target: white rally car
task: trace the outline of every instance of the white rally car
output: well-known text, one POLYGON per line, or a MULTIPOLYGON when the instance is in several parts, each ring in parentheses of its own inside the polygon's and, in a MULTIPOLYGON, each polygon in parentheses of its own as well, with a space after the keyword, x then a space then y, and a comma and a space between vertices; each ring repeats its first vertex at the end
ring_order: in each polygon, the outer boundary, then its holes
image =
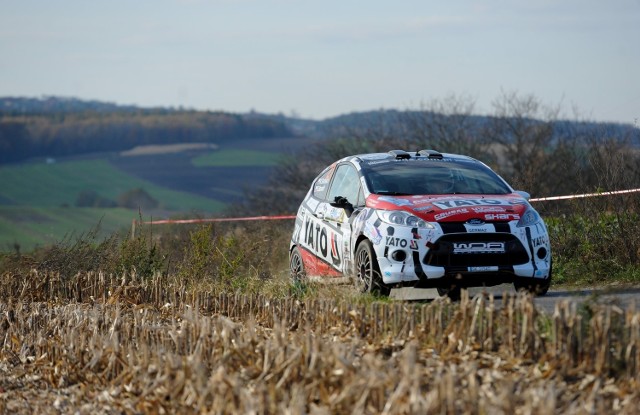
POLYGON ((352 280, 361 291, 387 294, 392 287, 436 287, 441 295, 458 296, 462 287, 497 285, 503 283, 513 283, 517 289, 527 289, 538 294, 545 294, 550 287, 552 266, 550 241, 545 224, 538 213, 529 205, 527 193, 513 190, 504 180, 483 163, 470 157, 427 150, 416 152, 394 150, 387 153, 364 154, 346 157, 328 166, 314 181, 298 211, 290 248, 290 267, 293 280, 308 278, 332 279, 336 281, 352 280))

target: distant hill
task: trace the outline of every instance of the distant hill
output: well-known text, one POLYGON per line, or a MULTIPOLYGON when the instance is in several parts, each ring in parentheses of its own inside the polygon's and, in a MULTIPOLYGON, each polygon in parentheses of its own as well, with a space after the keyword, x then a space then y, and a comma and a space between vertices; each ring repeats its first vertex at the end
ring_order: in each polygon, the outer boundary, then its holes
MULTIPOLYGON (((82 100, 75 98, 70 98, 51 96, 40 98, 8 97, 0 98, 0 114, 17 116, 24 115, 59 114, 74 112, 137 112, 141 110, 140 108, 132 105, 119 105, 112 103, 90 100, 82 100)), ((166 112, 168 110, 162 109, 166 112)))
MULTIPOLYGON (((402 137, 411 124, 435 122, 446 124, 460 115, 446 115, 423 111, 380 110, 350 113, 321 120, 312 120, 286 116, 282 114, 267 114, 255 112, 236 114, 219 111, 201 111, 179 108, 143 108, 131 105, 120 105, 98 101, 59 97, 28 98, 16 97, 0 97, 0 163, 13 162, 35 157, 54 157, 127 150, 142 145, 158 145, 189 143, 217 143, 240 139, 299 137, 322 139, 334 137, 346 137, 373 132, 379 135, 402 137)), ((554 123, 554 135, 559 139, 581 135, 624 138, 640 148, 640 129, 628 124, 585 122, 559 120, 554 123)), ((464 126, 469 136, 474 136, 493 119, 489 116, 465 116, 464 126)), ((543 122, 531 119, 530 124, 543 122)))
POLYGON ((39 99, 31 98, 0 98, 0 163, 15 162, 36 157, 51 157, 70 156, 98 152, 117 152, 143 145, 158 145, 188 143, 218 143, 230 140, 247 139, 265 139, 296 136, 284 121, 273 118, 230 113, 166 108, 142 108, 68 98, 47 97, 39 99))
MULTIPOLYGON (((319 121, 289 118, 282 116, 264 116, 283 121, 291 130, 303 135, 316 138, 343 137, 356 134, 364 134, 373 132, 381 136, 403 136, 407 130, 408 126, 435 121, 443 125, 459 115, 445 115, 431 112, 407 110, 403 111, 391 109, 349 113, 329 118, 319 121)), ((554 123, 554 133, 557 139, 572 137, 577 135, 628 138, 633 145, 640 147, 640 129, 629 124, 559 120, 554 123)), ((465 116, 465 124, 469 134, 474 135, 492 121, 493 117, 489 116, 469 115, 465 116)), ((530 124, 542 123, 542 121, 531 119, 530 124)))

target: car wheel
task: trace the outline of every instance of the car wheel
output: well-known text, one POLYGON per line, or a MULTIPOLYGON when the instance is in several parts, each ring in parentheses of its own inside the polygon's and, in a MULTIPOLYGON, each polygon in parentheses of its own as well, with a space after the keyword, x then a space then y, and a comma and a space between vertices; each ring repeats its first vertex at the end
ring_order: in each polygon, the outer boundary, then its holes
POLYGON ((290 254, 290 272, 291 278, 293 282, 301 282, 306 280, 306 274, 301 254, 298 247, 294 247, 290 254))
POLYGON ((440 296, 442 297, 447 296, 453 301, 459 301, 460 299, 461 293, 461 289, 459 286, 453 285, 448 286, 450 287, 437 287, 437 291, 440 296))
POLYGON ((377 293, 385 296, 389 295, 390 289, 384 283, 382 279, 373 246, 369 240, 363 240, 358 246, 355 257, 355 283, 356 287, 360 292, 367 293, 377 293))

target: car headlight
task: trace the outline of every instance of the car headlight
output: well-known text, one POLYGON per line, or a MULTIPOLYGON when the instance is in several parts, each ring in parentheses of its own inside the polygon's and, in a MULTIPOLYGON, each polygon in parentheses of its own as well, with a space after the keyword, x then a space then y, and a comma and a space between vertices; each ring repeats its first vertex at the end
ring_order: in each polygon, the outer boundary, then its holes
POLYGON ((518 223, 517 222, 517 227, 523 227, 530 226, 534 225, 540 221, 541 221, 541 217, 540 216, 535 210, 531 208, 527 208, 527 209, 520 219, 518 223))
POLYGON ((378 211, 377 213, 381 220, 389 224, 395 225, 406 226, 416 228, 431 229, 435 229, 434 225, 419 218, 407 212, 394 210, 395 211, 378 211))

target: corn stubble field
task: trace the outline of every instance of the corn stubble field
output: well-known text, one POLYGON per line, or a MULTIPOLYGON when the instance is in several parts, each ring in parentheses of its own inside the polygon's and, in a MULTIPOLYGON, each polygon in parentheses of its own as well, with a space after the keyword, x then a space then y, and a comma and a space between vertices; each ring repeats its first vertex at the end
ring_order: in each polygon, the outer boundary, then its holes
POLYGON ((332 299, 232 294, 196 289, 161 278, 111 277, 98 273, 81 273, 63 282, 56 274, 35 272, 27 279, 8 274, 2 276, 0 311, 0 413, 286 413, 290 414, 377 413, 459 413, 482 414, 614 413, 631 414, 640 412, 640 313, 635 307, 624 310, 612 305, 580 305, 559 302, 553 315, 538 314, 530 295, 506 295, 499 301, 488 295, 464 296, 458 304, 446 300, 423 303, 364 301, 345 294, 332 299))

